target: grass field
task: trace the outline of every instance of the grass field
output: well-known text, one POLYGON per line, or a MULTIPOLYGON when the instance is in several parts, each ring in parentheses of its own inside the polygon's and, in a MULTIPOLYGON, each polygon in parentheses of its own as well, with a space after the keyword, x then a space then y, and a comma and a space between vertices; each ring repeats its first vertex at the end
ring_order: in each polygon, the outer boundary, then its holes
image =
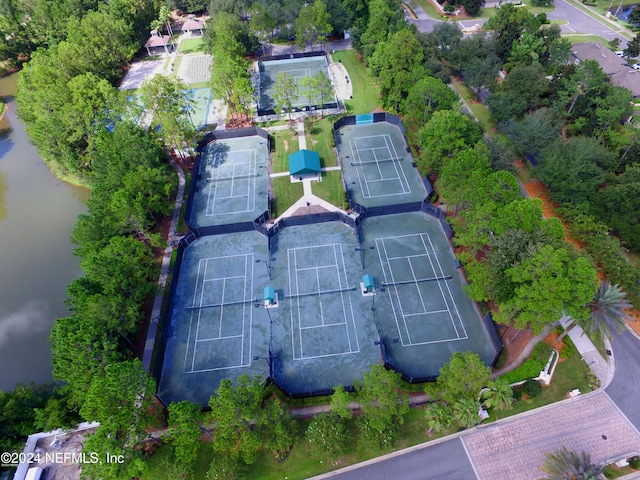
MULTIPOLYGON (((499 412, 498 417, 503 418, 534 409, 565 399, 570 391, 577 388, 583 393, 587 393, 591 391, 587 379, 587 375, 590 371, 588 367, 582 359, 579 353, 575 352, 571 357, 560 361, 557 366, 550 385, 547 387, 543 387, 542 392, 537 398, 533 399, 523 400, 514 405, 512 410, 499 412)), ((491 418, 495 418, 493 412, 491 418)))
POLYGON ((483 104, 477 101, 474 92, 469 89, 465 84, 456 78, 452 78, 452 85, 464 100, 478 121, 483 130, 491 136, 495 135, 495 124, 487 107, 483 104))
POLYGON ((271 178, 273 191, 276 198, 276 210, 273 216, 278 216, 283 213, 300 198, 303 196, 303 183, 291 183, 288 175, 283 177, 271 178))
POLYGON ((202 53, 204 52, 204 40, 201 38, 191 38, 182 40, 179 46, 179 50, 181 54, 185 54, 202 53))
POLYGON ((354 50, 346 50, 333 53, 332 56, 334 62, 341 62, 345 67, 349 75, 353 90, 353 99, 345 101, 348 114, 352 115, 354 114, 369 113, 375 109, 378 105, 379 101, 377 89, 372 75, 356 55, 354 50))
POLYGON ((312 190, 313 194, 321 198, 338 207, 343 208, 344 198, 344 192, 341 179, 342 179, 341 171, 330 171, 326 172, 322 172, 322 182, 312 182, 312 190))
POLYGON ((315 151, 320 155, 321 167, 337 166, 337 160, 333 148, 333 124, 336 120, 336 117, 326 117, 320 121, 315 118, 305 118, 305 133, 307 149, 315 151))
MULTIPOLYGON (((356 442, 350 442, 344 455, 333 461, 314 455, 309 445, 303 438, 304 431, 308 424, 307 420, 297 420, 300 437, 286 459, 281 462, 276 462, 271 454, 261 450, 255 463, 246 469, 242 478, 249 480, 279 480, 283 479, 294 480, 303 479, 375 457, 375 456, 404 448, 437 438, 437 436, 429 437, 426 432, 426 425, 424 421, 424 409, 412 409, 405 416, 405 423, 400 426, 399 440, 393 449, 389 449, 383 452, 375 452, 368 450, 358 449, 356 442)), ((141 480, 150 480, 160 478, 167 478, 168 469, 174 463, 172 449, 169 445, 164 445, 148 460, 149 470, 141 476, 141 480)), ((196 462, 190 475, 185 476, 185 480, 200 480, 206 478, 206 472, 210 463, 214 457, 214 452, 210 443, 203 443, 200 448, 196 462)), ((354 420, 350 420, 348 426, 353 439, 357 438, 357 428, 354 420)))
POLYGON ((273 173, 289 171, 288 157, 290 154, 299 150, 299 144, 297 134, 294 130, 289 129, 275 131, 271 134, 274 139, 274 150, 272 156, 272 169, 273 173))

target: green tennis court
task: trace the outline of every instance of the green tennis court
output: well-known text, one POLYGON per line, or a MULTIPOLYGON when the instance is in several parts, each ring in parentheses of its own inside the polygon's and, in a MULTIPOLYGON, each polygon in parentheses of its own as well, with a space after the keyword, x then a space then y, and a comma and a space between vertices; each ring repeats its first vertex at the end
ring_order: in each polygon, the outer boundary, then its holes
MULTIPOLYGON (((304 77, 313 76, 319 72, 323 72, 328 78, 328 63, 325 56, 314 56, 316 57, 296 58, 264 61, 258 62, 259 75, 258 94, 258 114, 261 115, 276 113, 277 107, 275 99, 275 92, 274 85, 276 81, 278 73, 284 72, 293 77, 298 86, 304 77)), ((299 86, 298 91, 298 97, 292 103, 294 109, 303 109, 309 107, 309 100, 306 93, 306 89, 299 86)), ((336 99, 325 99, 326 104, 334 103, 336 99)))
POLYGON ((198 227, 249 222, 253 221, 268 209, 268 191, 269 187, 268 166, 269 156, 267 140, 255 134, 254 136, 223 139, 210 143, 202 153, 194 181, 197 182, 193 191, 192 206, 189 219, 192 224, 198 227))
POLYGON ((423 201, 427 194, 403 136, 398 127, 387 122, 343 126, 339 131, 338 148, 344 181, 351 199, 365 207, 370 207, 423 201))
POLYGON ((196 128, 202 128, 208 124, 208 116, 212 95, 210 88, 198 88, 196 89, 191 89, 186 92, 189 99, 193 100, 193 104, 189 110, 187 115, 192 123, 196 128))

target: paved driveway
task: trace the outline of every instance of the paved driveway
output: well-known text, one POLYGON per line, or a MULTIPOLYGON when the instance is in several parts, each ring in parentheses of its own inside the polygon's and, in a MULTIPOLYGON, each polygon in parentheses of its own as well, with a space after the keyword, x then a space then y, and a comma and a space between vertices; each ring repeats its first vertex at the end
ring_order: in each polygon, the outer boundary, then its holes
POLYGON ((569 450, 590 452, 593 462, 609 461, 633 453, 640 453, 640 434, 627 420, 604 392, 594 394, 533 411, 529 414, 504 423, 490 424, 462 437, 470 458, 481 480, 503 479, 516 480, 531 480, 540 478, 541 474, 539 467, 543 464, 546 454, 566 446, 569 450))

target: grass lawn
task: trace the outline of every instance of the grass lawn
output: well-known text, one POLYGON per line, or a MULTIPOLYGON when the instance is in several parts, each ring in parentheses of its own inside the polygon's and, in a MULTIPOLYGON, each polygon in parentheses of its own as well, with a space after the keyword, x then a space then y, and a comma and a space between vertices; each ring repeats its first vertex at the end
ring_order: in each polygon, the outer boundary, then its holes
POLYGON ((377 89, 372 75, 362 62, 356 55, 354 50, 346 50, 333 53, 332 56, 334 62, 341 62, 345 67, 349 75, 353 90, 353 99, 345 101, 348 114, 352 115, 354 114, 369 113, 375 109, 378 105, 379 101, 377 89))
POLYGON ((274 216, 278 216, 283 213, 300 198, 303 196, 303 185, 301 182, 297 183, 291 183, 288 175, 283 177, 272 178, 272 184, 273 192, 276 198, 276 207, 274 216))
POLYGON ((452 85, 464 100, 478 121, 483 130, 491 136, 496 135, 495 124, 487 107, 476 99, 475 93, 462 82, 456 78, 452 78, 452 85))
POLYGON ((274 150, 272 156, 272 171, 275 173, 288 171, 289 167, 288 162, 288 156, 293 153, 299 150, 299 145, 297 133, 291 129, 284 130, 279 130, 271 133, 275 140, 274 145, 274 150))
POLYGON ((322 182, 312 182, 312 190, 313 194, 321 198, 338 207, 343 208, 344 200, 344 192, 341 179, 341 171, 330 171, 328 172, 322 172, 322 182))
POLYGON ((204 52, 204 40, 201 38, 191 38, 182 40, 179 46, 179 50, 181 54, 185 54, 202 53, 204 52))
POLYGON ((426 12, 430 17, 441 21, 444 17, 429 0, 411 0, 411 2, 408 2, 410 5, 414 3, 421 6, 426 12))
MULTIPOLYGON (((248 467, 243 478, 250 480, 280 480, 284 478, 291 480, 303 479, 359 462, 387 453, 431 440, 438 437, 428 437, 424 420, 424 410, 419 409, 412 409, 404 416, 405 422, 400 427, 399 439, 394 448, 379 452, 375 452, 358 448, 356 442, 350 442, 344 455, 332 461, 313 454, 309 445, 302 436, 309 422, 304 419, 297 422, 301 437, 295 444, 288 457, 281 462, 276 462, 271 454, 265 451, 260 451, 256 463, 248 467)), ((150 480, 160 478, 167 478, 168 467, 173 461, 172 448, 168 445, 162 445, 148 461, 149 470, 141 476, 141 480, 150 480)), ((212 445, 208 443, 202 443, 197 458, 190 475, 185 476, 186 480, 200 480, 206 477, 206 471, 214 456, 212 445)), ((355 420, 350 420, 348 425, 352 438, 357 438, 357 428, 355 420)))
MULTIPOLYGON (((582 359, 579 353, 576 352, 570 357, 558 363, 550 385, 542 388, 542 392, 536 399, 523 400, 514 405, 514 409, 507 411, 500 411, 497 418, 503 418, 544 406, 567 398, 567 394, 572 390, 578 388, 583 393, 587 393, 591 391, 587 379, 587 375, 591 371, 582 359)), ((491 417, 495 419, 493 411, 491 417)))
POLYGON ((563 35, 563 38, 567 38, 572 44, 586 42, 599 42, 606 46, 608 45, 608 40, 600 36, 594 35, 563 35))
POLYGON ((337 160, 333 148, 333 124, 336 120, 336 117, 326 117, 322 120, 318 120, 314 117, 305 119, 305 134, 307 149, 315 151, 320 155, 321 167, 337 166, 337 160))

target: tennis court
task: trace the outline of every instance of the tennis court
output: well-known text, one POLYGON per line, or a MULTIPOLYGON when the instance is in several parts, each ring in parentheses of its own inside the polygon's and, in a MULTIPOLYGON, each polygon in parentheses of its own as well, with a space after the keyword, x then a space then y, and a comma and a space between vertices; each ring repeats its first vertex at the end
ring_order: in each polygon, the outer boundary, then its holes
POLYGON ((262 298, 262 290, 269 280, 266 270, 256 260, 267 258, 267 238, 256 232, 204 236, 184 250, 179 278, 174 295, 171 299, 172 310, 170 320, 165 328, 170 328, 159 391, 162 398, 168 401, 187 399, 205 404, 221 380, 227 378, 235 379, 243 373, 251 374, 260 373, 266 378, 270 373, 261 362, 256 362, 253 357, 263 355, 263 346, 269 342, 269 320, 264 308, 259 308, 262 298))
POLYGON ((194 102, 190 107, 187 114, 194 127, 201 129, 207 125, 210 106, 211 105, 212 93, 209 88, 199 88, 195 89, 191 89, 187 90, 187 97, 194 102))
POLYGON ((367 207, 416 202, 422 201, 426 196, 426 191, 408 149, 403 136, 398 127, 387 122, 343 126, 339 131, 340 139, 338 146, 344 181, 351 198, 360 205, 367 207))
MULTIPOLYGON (((292 102, 294 109, 306 109, 309 105, 309 100, 306 94, 306 89, 299 86, 304 77, 311 77, 315 75, 319 72, 323 72, 328 78, 328 63, 325 56, 314 56, 316 57, 296 58, 292 58, 280 60, 273 60, 258 62, 259 77, 258 88, 258 115, 264 115, 270 113, 274 113, 277 107, 275 99, 275 93, 274 86, 277 76, 281 72, 286 72, 289 76, 293 77, 296 83, 299 87, 298 92, 298 98, 292 102)), ((325 99, 325 104, 335 103, 335 98, 325 99)))
POLYGON ((363 245, 373 245, 375 250, 368 254, 367 272, 372 274, 376 282, 375 317, 385 343, 387 360, 407 376, 421 379, 437 376, 440 368, 454 352, 469 350, 479 354, 480 358, 488 364, 493 361, 497 353, 479 310, 463 290, 465 282, 452 250, 438 220, 421 212, 413 212, 367 218, 361 225, 363 245))
POLYGON ((189 222, 199 227, 223 224, 249 222, 254 220, 267 210, 269 181, 268 172, 268 148, 267 141, 258 135, 218 140, 209 144, 202 152, 199 163, 189 222))

